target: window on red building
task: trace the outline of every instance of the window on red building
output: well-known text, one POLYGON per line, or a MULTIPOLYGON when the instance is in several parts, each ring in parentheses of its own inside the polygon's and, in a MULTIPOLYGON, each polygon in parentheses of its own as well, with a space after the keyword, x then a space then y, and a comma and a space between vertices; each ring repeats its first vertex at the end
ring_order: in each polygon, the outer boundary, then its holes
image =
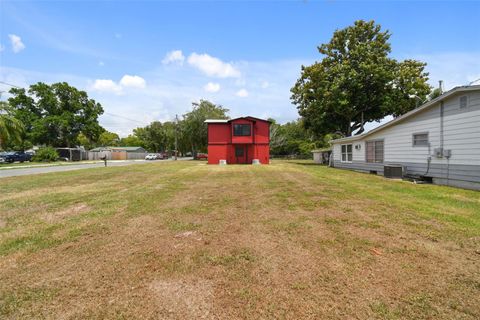
POLYGON ((249 124, 234 124, 233 131, 233 135, 236 136, 250 136, 251 134, 251 125, 249 124))

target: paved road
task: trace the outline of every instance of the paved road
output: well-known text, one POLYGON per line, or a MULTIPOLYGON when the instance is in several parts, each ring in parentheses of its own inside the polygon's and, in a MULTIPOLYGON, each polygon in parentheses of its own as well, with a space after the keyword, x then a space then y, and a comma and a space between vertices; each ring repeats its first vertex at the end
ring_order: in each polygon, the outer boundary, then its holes
MULTIPOLYGON (((8 169, 0 170, 0 178, 18 176, 37 174, 46 173, 67 171, 85 169, 99 167, 103 167, 105 163, 101 162, 93 163, 73 164, 57 166, 43 167, 18 168, 12 169, 8 169)), ((142 164, 151 163, 144 160, 128 160, 124 161, 108 161, 108 166, 122 166, 138 164, 142 164)), ((163 160, 153 161, 155 162, 162 161, 160 162, 172 161, 172 158, 167 160, 163 160)), ((192 158, 179 158, 179 160, 189 160, 192 158)))

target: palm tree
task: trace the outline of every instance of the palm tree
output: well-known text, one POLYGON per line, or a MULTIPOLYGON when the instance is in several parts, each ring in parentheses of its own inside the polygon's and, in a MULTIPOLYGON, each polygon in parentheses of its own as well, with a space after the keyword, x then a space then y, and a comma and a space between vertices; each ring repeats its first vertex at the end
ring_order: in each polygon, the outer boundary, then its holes
POLYGON ((21 138, 24 131, 24 127, 22 123, 17 119, 11 115, 8 108, 8 104, 5 102, 0 102, 0 148, 4 148, 7 142, 20 143, 22 139, 21 138))

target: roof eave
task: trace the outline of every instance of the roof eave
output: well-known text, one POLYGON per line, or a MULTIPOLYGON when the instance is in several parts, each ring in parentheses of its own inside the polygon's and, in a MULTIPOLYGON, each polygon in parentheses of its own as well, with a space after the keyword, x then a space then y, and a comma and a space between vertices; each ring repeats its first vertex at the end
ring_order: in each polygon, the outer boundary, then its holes
POLYGON ((227 119, 207 119, 203 122, 206 123, 228 123, 229 120, 227 119))

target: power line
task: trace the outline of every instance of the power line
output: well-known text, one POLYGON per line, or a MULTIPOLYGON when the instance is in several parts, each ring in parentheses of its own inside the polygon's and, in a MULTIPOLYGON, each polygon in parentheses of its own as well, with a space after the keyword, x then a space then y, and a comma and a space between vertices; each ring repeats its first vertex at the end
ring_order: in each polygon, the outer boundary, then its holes
POLYGON ((2 81, 0 81, 1 84, 8 85, 8 86, 16 88, 21 89, 21 87, 15 85, 2 81))
POLYGON ((132 119, 119 115, 107 112, 104 113, 104 114, 115 117, 121 118, 129 121, 136 122, 142 124, 147 124, 147 122, 145 121, 140 121, 133 119, 132 119))
POLYGON ((479 79, 475 79, 477 80, 472 81, 468 84, 469 86, 472 85, 477 82, 480 81, 480 77, 479 79))

